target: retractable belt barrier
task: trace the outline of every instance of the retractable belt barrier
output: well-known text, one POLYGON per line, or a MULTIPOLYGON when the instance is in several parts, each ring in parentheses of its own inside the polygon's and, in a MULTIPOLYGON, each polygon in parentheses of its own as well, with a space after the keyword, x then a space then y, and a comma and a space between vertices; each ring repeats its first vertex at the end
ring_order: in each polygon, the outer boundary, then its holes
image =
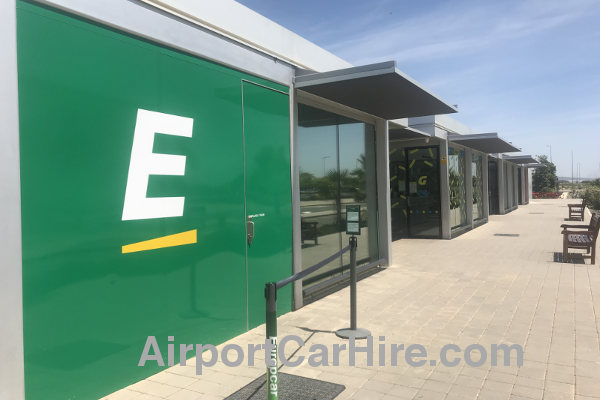
POLYGON ((345 248, 314 265, 302 271, 280 281, 267 283, 265 286, 266 310, 266 337, 271 346, 270 356, 267 365, 267 400, 278 400, 278 366, 277 361, 278 357, 277 350, 277 290, 282 288, 288 284, 297 280, 301 279, 325 266, 346 252, 350 250, 350 246, 346 246, 345 248))
POLYGON ((279 289, 292 282, 303 278, 308 275, 318 270, 329 263, 337 258, 349 250, 350 250, 350 246, 346 246, 345 248, 314 265, 300 272, 282 280, 275 282, 276 288, 279 289))

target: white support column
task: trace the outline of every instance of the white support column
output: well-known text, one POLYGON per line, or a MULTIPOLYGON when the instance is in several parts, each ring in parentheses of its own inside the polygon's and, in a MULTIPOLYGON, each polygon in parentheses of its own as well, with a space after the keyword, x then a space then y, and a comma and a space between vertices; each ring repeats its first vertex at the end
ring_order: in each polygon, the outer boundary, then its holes
POLYGON ((17 75, 17 51, 16 6, 15 0, 0 1, 0 76, 0 135, 0 253, 2 258, 1 265, 0 292, 0 353, 2 357, 0 364, 0 399, 23 400, 25 396, 24 387, 23 324, 21 223, 19 121, 17 75))
POLYGON ((504 162, 501 158, 497 159, 498 169, 498 198, 499 214, 502 215, 506 213, 505 194, 505 179, 504 162))
POLYGON ((440 142, 440 191, 441 213, 441 219, 442 239, 451 239, 450 211, 450 197, 449 180, 448 157, 448 141, 442 139, 440 142))
MULTIPOLYGON (((291 174, 292 192, 292 207, 293 229, 293 274, 302 271, 302 257, 301 224, 299 172, 299 166, 297 150, 298 148, 298 111, 296 89, 290 89, 290 128, 291 166, 292 170, 291 174)), ((297 310, 303 306, 303 300, 302 281, 298 280, 293 283, 293 309, 297 310)))
POLYGON ((488 220, 489 216, 489 192, 488 187, 489 183, 488 178, 489 174, 488 173, 488 158, 487 154, 482 154, 482 174, 483 196, 483 218, 488 220))
POLYGON ((377 179, 378 208, 379 216, 379 236, 380 258, 387 260, 387 265, 391 265, 392 261, 391 242, 391 214, 389 172, 389 141, 388 122, 385 120, 378 119, 375 126, 376 142, 376 157, 377 179))
POLYGON ((467 216, 466 226, 473 228, 473 188, 472 179, 473 175, 472 173, 473 151, 469 148, 465 148, 465 183, 466 207, 466 218, 467 216))

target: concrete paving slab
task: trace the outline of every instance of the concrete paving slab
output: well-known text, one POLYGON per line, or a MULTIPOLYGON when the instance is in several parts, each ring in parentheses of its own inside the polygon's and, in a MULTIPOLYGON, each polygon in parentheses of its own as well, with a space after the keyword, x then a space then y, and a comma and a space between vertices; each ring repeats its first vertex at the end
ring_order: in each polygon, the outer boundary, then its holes
MULTIPOLYGON (((300 366, 280 368, 284 372, 345 385, 346 389, 338 399, 586 399, 600 399, 600 268, 586 260, 584 264, 555 262, 555 253, 562 251, 561 225, 566 217, 568 200, 536 200, 506 215, 490 217, 488 223, 451 240, 402 240, 392 243, 395 265, 358 283, 358 326, 371 330, 374 342, 374 363, 370 366, 363 352, 356 355, 356 366, 349 366, 348 351, 340 354, 340 366, 309 366, 306 360, 300 366), (509 358, 511 366, 491 365, 492 345, 521 345, 524 349, 522 366, 517 366, 514 353, 509 358), (404 357, 407 345, 422 344, 428 352, 427 363, 419 367, 408 366, 404 357), (462 351, 446 353, 449 358, 460 357, 457 367, 444 366, 440 362, 440 349, 449 344, 457 345, 462 351), (475 361, 482 356, 476 349, 486 349, 486 360, 477 368, 465 365, 465 349, 475 345, 469 355, 475 361), (390 344, 404 344, 404 350, 398 352, 398 365, 391 366, 390 344), (386 365, 378 365, 379 355, 386 353, 386 365), (518 234, 518 236, 496 236, 496 234, 518 234)), ((193 365, 172 368, 106 397, 110 400, 150 398, 186 399, 205 398, 223 399, 265 372, 258 360, 255 366, 230 368, 219 362, 200 376, 195 376, 193 365)), ((290 344, 285 353, 309 358, 311 345, 322 344, 329 348, 349 343, 335 336, 334 331, 348 325, 349 292, 347 288, 278 319, 279 338, 294 333, 308 341, 303 348, 290 344)), ((262 341, 264 325, 228 341, 244 347, 262 341)), ((498 354, 499 365, 503 360, 503 353, 498 354)))

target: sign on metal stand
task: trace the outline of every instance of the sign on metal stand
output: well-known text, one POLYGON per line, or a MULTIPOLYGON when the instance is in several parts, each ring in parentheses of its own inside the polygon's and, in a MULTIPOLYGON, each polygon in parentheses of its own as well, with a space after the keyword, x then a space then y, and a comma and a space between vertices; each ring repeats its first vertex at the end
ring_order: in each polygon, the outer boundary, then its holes
POLYGON ((349 235, 360 235, 360 205, 346 205, 346 233, 349 235))
POLYGON ((371 335, 370 331, 357 327, 357 296, 356 285, 357 281, 356 264, 356 259, 357 239, 355 235, 360 235, 360 205, 348 205, 346 208, 346 234, 351 235, 349 239, 350 249, 350 301, 351 305, 350 316, 351 324, 350 328, 340 329, 335 332, 338 337, 345 338, 364 339, 371 335))

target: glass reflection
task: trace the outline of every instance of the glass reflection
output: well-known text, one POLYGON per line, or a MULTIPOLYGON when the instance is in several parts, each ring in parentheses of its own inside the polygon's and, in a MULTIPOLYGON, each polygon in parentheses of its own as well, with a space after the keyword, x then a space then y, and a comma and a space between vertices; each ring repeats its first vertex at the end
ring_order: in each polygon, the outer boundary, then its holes
POLYGON ((482 155, 472 154, 472 183, 473 191, 472 189, 473 197, 472 201, 473 203, 473 219, 476 220, 483 218, 483 180, 482 159, 482 155))
MULTIPOLYGON (((350 204, 361 205, 361 234, 358 241, 357 262, 359 264, 378 259, 378 250, 374 126, 308 106, 299 104, 298 109, 298 152, 300 172, 300 198, 302 245, 302 260, 303 268, 307 268, 325 259, 348 245, 348 238, 345 232, 345 207, 350 204)), ((348 267, 350 254, 346 253, 321 269, 305 278, 303 282, 304 288, 314 285, 332 277, 341 275, 348 267)))
POLYGON ((402 144, 394 143, 390 151, 390 183, 392 230, 392 239, 396 240, 402 237, 425 238, 431 238, 440 237, 441 233, 440 204, 440 189, 439 150, 438 146, 402 147, 402 144))
POLYGON ((465 165, 465 153, 463 149, 453 147, 449 147, 448 150, 449 184, 450 190, 450 225, 453 228, 465 225, 467 220, 466 209, 465 165))

